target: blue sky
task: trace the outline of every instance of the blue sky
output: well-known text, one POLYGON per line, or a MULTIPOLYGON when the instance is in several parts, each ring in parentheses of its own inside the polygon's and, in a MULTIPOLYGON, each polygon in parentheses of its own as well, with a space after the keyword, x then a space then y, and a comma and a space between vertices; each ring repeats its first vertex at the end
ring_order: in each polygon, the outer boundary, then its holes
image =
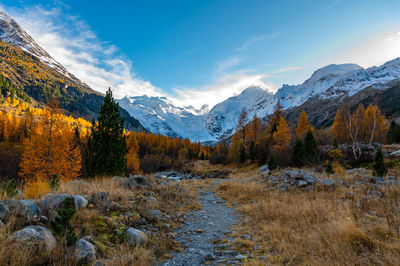
POLYGON ((277 1, 245 0, 128 1, 116 0, 110 1, 72 0, 58 1, 20 0, 3 0, 0 5, 25 28, 29 34, 57 60, 63 64, 74 74, 97 90, 102 91, 109 86, 113 87, 117 97, 142 94, 168 96, 180 104, 191 104, 198 107, 205 103, 212 105, 239 92, 250 85, 264 86, 270 90, 277 90, 283 83, 294 84, 301 83, 311 75, 314 70, 331 63, 357 63, 364 67, 381 64, 400 55, 400 1, 342 0, 287 0, 277 1))

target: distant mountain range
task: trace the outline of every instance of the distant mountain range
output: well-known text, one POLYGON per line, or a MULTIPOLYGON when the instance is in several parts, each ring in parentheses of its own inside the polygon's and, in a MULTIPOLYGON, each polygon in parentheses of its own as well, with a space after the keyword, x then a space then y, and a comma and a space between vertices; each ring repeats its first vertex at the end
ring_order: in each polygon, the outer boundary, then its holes
MULTIPOLYGON (((210 111, 204 110, 195 110, 191 107, 177 107, 165 97, 148 97, 144 96, 134 97, 126 97, 120 100, 121 106, 140 121, 148 129, 153 132, 159 132, 166 135, 186 137, 195 141, 208 142, 215 142, 229 136, 233 133, 242 108, 246 108, 250 119, 255 115, 261 118, 265 118, 272 113, 275 105, 279 101, 287 112, 289 119, 295 121, 301 109, 305 109, 315 126, 328 126, 332 121, 335 113, 343 101, 350 100, 358 102, 365 102, 367 98, 361 98, 357 96, 363 95, 362 91, 377 92, 381 93, 387 89, 392 88, 400 78, 400 58, 385 63, 381 66, 364 69, 356 64, 334 64, 321 68, 314 72, 312 76, 300 85, 284 85, 274 94, 263 88, 257 87, 249 87, 236 96, 231 97, 216 105, 210 111)), ((387 115, 397 115, 397 111, 387 115)), ((371 98, 369 102, 374 102, 371 98)), ((400 110, 400 106, 396 107, 400 110)))
MULTIPOLYGON (((196 109, 191 106, 181 107, 176 105, 166 97, 153 97, 143 96, 125 97, 118 100, 129 129, 136 130, 147 130, 152 132, 175 137, 189 138, 193 141, 199 141, 205 143, 214 143, 229 136, 233 133, 242 108, 246 108, 250 119, 255 115, 265 120, 273 111, 275 105, 279 101, 287 112, 287 118, 295 122, 301 110, 305 109, 310 119, 314 125, 320 127, 329 126, 332 122, 335 112, 343 102, 348 102, 353 107, 361 103, 375 103, 379 105, 388 117, 400 117, 400 57, 377 67, 373 67, 365 69, 355 64, 333 64, 316 70, 309 79, 298 85, 283 85, 275 94, 264 88, 253 86, 243 90, 240 94, 229 98, 209 109, 207 104, 200 109, 196 109)), ((102 101, 102 96, 72 74, 45 51, 12 19, 5 12, 0 12, 0 48, 0 74, 12 83, 17 94, 21 97, 27 97, 37 104, 45 104, 49 95, 55 95, 60 99, 61 105, 65 110, 75 116, 81 116, 88 119, 96 116, 102 101)), ((2 92, 3 96, 12 92, 2 92)))

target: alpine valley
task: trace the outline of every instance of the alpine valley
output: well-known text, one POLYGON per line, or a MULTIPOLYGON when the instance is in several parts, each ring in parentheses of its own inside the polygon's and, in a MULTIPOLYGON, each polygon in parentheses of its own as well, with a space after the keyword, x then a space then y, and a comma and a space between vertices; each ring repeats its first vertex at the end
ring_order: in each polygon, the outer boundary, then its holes
MULTIPOLYGON (((181 107, 166 97, 144 96, 125 97, 118 100, 125 118, 127 128, 138 131, 147 130, 151 132, 175 137, 188 138, 193 141, 212 144, 231 136, 234 132, 241 110, 245 107, 250 118, 256 116, 265 120, 272 112, 278 100, 287 112, 287 118, 294 122, 303 108, 306 111, 312 123, 318 127, 328 126, 332 123, 335 112, 343 102, 348 102, 353 108, 361 102, 378 104, 387 117, 397 118, 400 114, 400 57, 379 66, 375 66, 365 69, 355 64, 332 64, 316 70, 309 79, 298 85, 284 85, 273 94, 268 88, 252 86, 210 108, 205 104, 200 110, 191 106, 181 107)), ((35 105, 45 105, 47 97, 50 93, 59 98, 61 106, 65 112, 77 117, 93 118, 100 108, 102 96, 72 74, 45 51, 17 23, 5 13, 0 12, 0 65, 1 75, 10 83, 12 88, 2 88, 1 93, 4 98, 12 94, 35 105)))

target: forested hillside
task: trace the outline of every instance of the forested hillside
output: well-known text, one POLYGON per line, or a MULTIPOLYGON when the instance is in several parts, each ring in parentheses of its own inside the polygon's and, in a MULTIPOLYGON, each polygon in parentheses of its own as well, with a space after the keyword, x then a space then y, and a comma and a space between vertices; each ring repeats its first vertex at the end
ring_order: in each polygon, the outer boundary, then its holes
MULTIPOLYGON (((77 81, 69 79, 43 63, 35 57, 19 48, 0 41, 0 100, 6 97, 17 97, 36 106, 43 106, 47 105, 49 97, 56 97, 60 103, 60 107, 64 110, 66 114, 70 114, 75 117, 82 117, 89 120, 96 117, 103 99, 102 95, 92 90, 86 85, 82 83, 77 84, 77 81)), ((138 120, 131 117, 125 110, 121 109, 121 113, 125 120, 125 127, 131 130, 143 131, 144 129, 138 120)))

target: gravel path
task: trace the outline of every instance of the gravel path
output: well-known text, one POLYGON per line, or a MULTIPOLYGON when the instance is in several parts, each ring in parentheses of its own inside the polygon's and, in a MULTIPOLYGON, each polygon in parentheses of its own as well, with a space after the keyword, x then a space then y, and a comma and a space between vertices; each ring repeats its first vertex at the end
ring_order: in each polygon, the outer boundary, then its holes
POLYGON ((224 200, 216 197, 214 191, 202 191, 200 199, 202 206, 202 210, 191 212, 185 215, 186 221, 183 227, 177 230, 177 240, 184 244, 184 252, 171 254, 175 257, 161 265, 200 265, 206 262, 211 265, 226 264, 239 264, 242 255, 231 249, 225 244, 213 244, 212 239, 226 239, 230 240, 229 235, 231 232, 231 226, 235 224, 238 220, 235 210, 224 205, 224 200))

